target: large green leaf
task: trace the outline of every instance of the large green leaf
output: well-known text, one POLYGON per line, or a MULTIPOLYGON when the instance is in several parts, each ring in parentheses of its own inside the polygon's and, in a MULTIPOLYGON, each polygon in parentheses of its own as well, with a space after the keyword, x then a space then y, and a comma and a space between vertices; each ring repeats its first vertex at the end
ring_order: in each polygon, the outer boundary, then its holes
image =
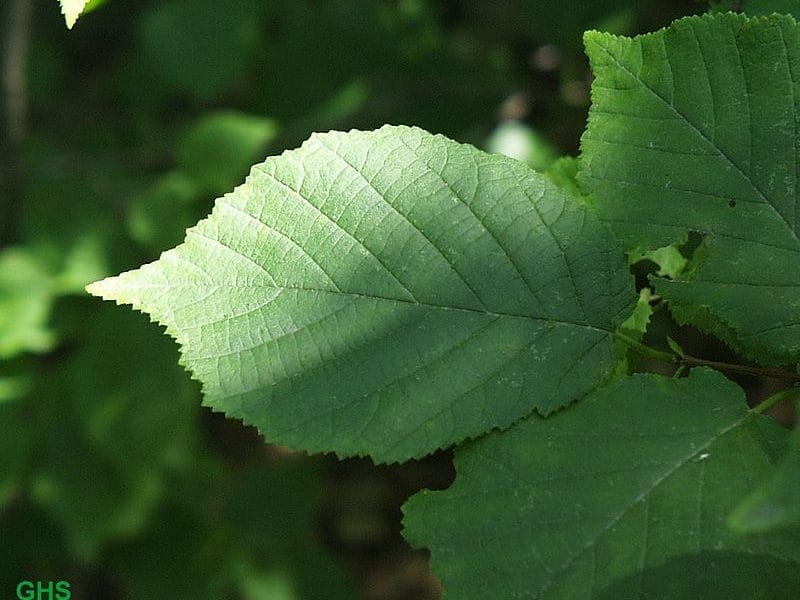
POLYGON ((610 373, 615 362, 611 332, 627 315, 634 301, 632 282, 619 247, 603 226, 552 184, 520 163, 411 128, 385 127, 377 131, 315 135, 300 148, 255 166, 245 184, 218 201, 211 216, 188 231, 186 242, 138 270, 93 284, 88 291, 150 313, 181 343, 184 363, 203 384, 207 405, 258 426, 269 440, 312 451, 335 451, 341 455, 368 454, 383 462, 417 457, 496 427, 505 427, 537 408, 544 415, 588 393, 610 373))
POLYGON ((682 380, 643 374, 621 379, 591 394, 578 404, 547 419, 534 415, 504 432, 495 432, 456 451, 457 481, 445 491, 419 493, 405 504, 405 536, 414 544, 431 548, 434 571, 441 577, 448 596, 461 600, 492 598, 726 598, 784 598, 800 584, 800 546, 789 538, 739 537, 726 527, 725 519, 740 497, 750 489, 752 473, 769 471, 771 463, 761 446, 755 417, 748 413, 743 392, 717 372, 701 369, 682 380), (774 570, 778 579, 762 578, 762 570, 774 570), (735 574, 738 587, 732 590, 728 578, 735 574), (682 592, 675 592, 679 578, 682 592), (759 595, 768 588, 773 595, 759 595))
POLYGON ((590 31, 584 38, 595 76, 588 130, 583 137, 581 181, 592 194, 601 216, 615 228, 628 248, 653 249, 682 241, 690 230, 705 233, 704 252, 692 279, 658 280, 655 289, 669 301, 679 321, 690 321, 722 337, 736 349, 766 363, 796 362, 800 357, 800 241, 798 237, 798 107, 800 76, 800 47, 796 22, 789 16, 748 19, 742 15, 724 14, 682 19, 660 32, 629 39, 590 31))

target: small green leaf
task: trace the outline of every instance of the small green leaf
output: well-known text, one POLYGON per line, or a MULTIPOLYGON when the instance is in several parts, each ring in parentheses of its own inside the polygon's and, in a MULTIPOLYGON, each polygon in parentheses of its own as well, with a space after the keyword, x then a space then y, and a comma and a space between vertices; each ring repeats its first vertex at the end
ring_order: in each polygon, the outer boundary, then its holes
POLYGON ((55 345, 55 335, 48 327, 51 309, 56 297, 56 286, 49 271, 33 253, 24 248, 13 248, 0 251, 0 359, 7 359, 24 352, 46 352, 55 345))
POLYGON ((74 240, 72 246, 57 252, 57 260, 50 260, 53 249, 44 244, 28 247, 11 247, 0 251, 0 360, 9 359, 27 352, 42 353, 50 351, 56 344, 56 333, 50 328, 51 312, 58 297, 78 292, 83 293, 86 283, 108 273, 102 254, 102 249, 95 238, 82 237, 74 240))
POLYGON ((666 340, 668 346, 677 356, 684 357, 685 353, 681 346, 671 337, 667 335, 666 340))
POLYGON ((579 161, 575 157, 569 156, 562 156, 555 161, 547 170, 545 174, 550 180, 573 197, 582 201, 589 200, 584 195, 576 180, 579 169, 579 161))
POLYGON ((800 113, 800 40, 797 23, 788 15, 749 19, 741 15, 725 14, 685 18, 660 31, 631 39, 590 31, 584 38, 595 76, 588 130, 583 136, 580 181, 591 194, 602 218, 621 236, 627 248, 654 249, 683 241, 690 230, 705 233, 704 256, 684 279, 656 281, 655 291, 667 300, 677 321, 693 323, 719 336, 737 350, 763 363, 781 364, 800 360, 800 245, 797 204, 800 193, 798 117, 800 113))
POLYGON ((315 135, 300 148, 255 166, 245 184, 218 200, 211 216, 188 231, 185 243, 163 254, 156 263, 88 286, 90 293, 146 311, 181 343, 184 363, 203 384, 206 405, 258 426, 268 440, 315 452, 332 450, 341 455, 370 454, 378 461, 398 461, 420 456, 496 427, 506 427, 535 409, 545 415, 587 394, 611 373, 616 362, 612 333, 630 311, 634 299, 632 279, 620 249, 607 230, 580 205, 521 163, 412 128, 387 126, 377 131, 315 135))
POLYGON ((658 265, 657 275, 663 277, 667 277, 675 279, 682 275, 687 265, 688 261, 682 254, 676 245, 669 245, 655 250, 639 251, 634 250, 630 254, 630 259, 633 264, 642 260, 650 260, 658 265))
POLYGON ((636 340, 640 341, 645 333, 653 312, 652 307, 650 303, 652 296, 650 289, 646 287, 640 290, 639 298, 635 307, 631 315, 620 325, 620 329, 623 333, 636 340))
POLYGON ((578 598, 717 598, 750 600, 763 585, 765 568, 785 578, 770 583, 771 590, 796 590, 800 584, 800 545, 793 536, 741 537, 729 531, 724 520, 741 495, 750 489, 752 473, 769 472, 772 466, 758 439, 757 416, 749 413, 742 390, 717 372, 698 368, 683 380, 643 374, 620 379, 594 392, 573 407, 544 420, 535 414, 504 432, 494 432, 456 451, 457 479, 447 491, 421 491, 404 505, 404 534, 413 545, 430 547, 433 567, 450 597, 466 600, 492 598, 571 599, 578 598), (677 573, 685 594, 672 594, 677 573), (731 589, 728 578, 737 572, 739 587, 731 589), (685 564, 702 564, 687 570, 685 564))

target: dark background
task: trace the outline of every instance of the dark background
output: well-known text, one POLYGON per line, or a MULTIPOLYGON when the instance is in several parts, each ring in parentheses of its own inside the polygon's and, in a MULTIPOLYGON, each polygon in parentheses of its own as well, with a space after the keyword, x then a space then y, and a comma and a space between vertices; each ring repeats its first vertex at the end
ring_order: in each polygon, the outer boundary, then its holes
MULTIPOLYGON (((422 551, 412 551, 400 537, 400 504, 421 487, 445 488, 454 477, 448 452, 402 466, 376 467, 369 461, 311 457, 266 444, 253 429, 202 408, 199 388, 178 365, 177 346, 143 316, 86 296, 85 283, 141 265, 182 240, 184 230, 209 212, 214 199, 242 181, 250 165, 298 144, 314 130, 374 128, 386 123, 416 125, 492 151, 506 152, 542 170, 561 154, 576 155, 588 108, 590 77, 581 46, 581 32, 592 27, 627 34, 656 30, 678 16, 704 11, 706 4, 689 0, 614 1, 348 0, 109 0, 67 30, 55 0, 5 0, 0 7, 3 59, 0 203, 0 598, 13 598, 18 581, 70 581, 74 599, 205 599, 284 600, 365 598, 371 600, 434 599, 442 593, 422 551)), ((684 344, 713 343, 689 334, 684 344)))

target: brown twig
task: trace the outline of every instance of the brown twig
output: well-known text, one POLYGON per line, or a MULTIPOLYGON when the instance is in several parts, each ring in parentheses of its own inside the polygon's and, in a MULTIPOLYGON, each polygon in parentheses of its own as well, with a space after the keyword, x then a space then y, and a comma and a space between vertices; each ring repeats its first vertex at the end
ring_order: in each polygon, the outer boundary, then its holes
POLYGON ((624 334, 617 332, 615 337, 643 355, 659 360, 672 363, 680 367, 709 366, 724 371, 738 372, 760 377, 764 377, 800 383, 800 373, 765 367, 750 366, 716 361, 685 355, 681 356, 652 348, 624 334))
POLYGON ((682 357, 676 357, 675 363, 690 367, 695 366, 707 366, 719 369, 719 370, 737 372, 755 376, 796 382, 800 383, 800 374, 778 369, 751 366, 720 362, 686 355, 682 357))

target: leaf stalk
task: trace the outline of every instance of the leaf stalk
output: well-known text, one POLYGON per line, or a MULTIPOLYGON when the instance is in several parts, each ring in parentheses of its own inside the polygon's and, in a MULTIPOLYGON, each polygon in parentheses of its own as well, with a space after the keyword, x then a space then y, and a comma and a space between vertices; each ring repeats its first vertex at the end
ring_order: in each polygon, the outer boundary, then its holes
POLYGON ((800 387, 792 387, 776 393, 766 399, 754 407, 750 409, 750 412, 756 414, 762 414, 780 402, 791 399, 800 400, 800 387))

